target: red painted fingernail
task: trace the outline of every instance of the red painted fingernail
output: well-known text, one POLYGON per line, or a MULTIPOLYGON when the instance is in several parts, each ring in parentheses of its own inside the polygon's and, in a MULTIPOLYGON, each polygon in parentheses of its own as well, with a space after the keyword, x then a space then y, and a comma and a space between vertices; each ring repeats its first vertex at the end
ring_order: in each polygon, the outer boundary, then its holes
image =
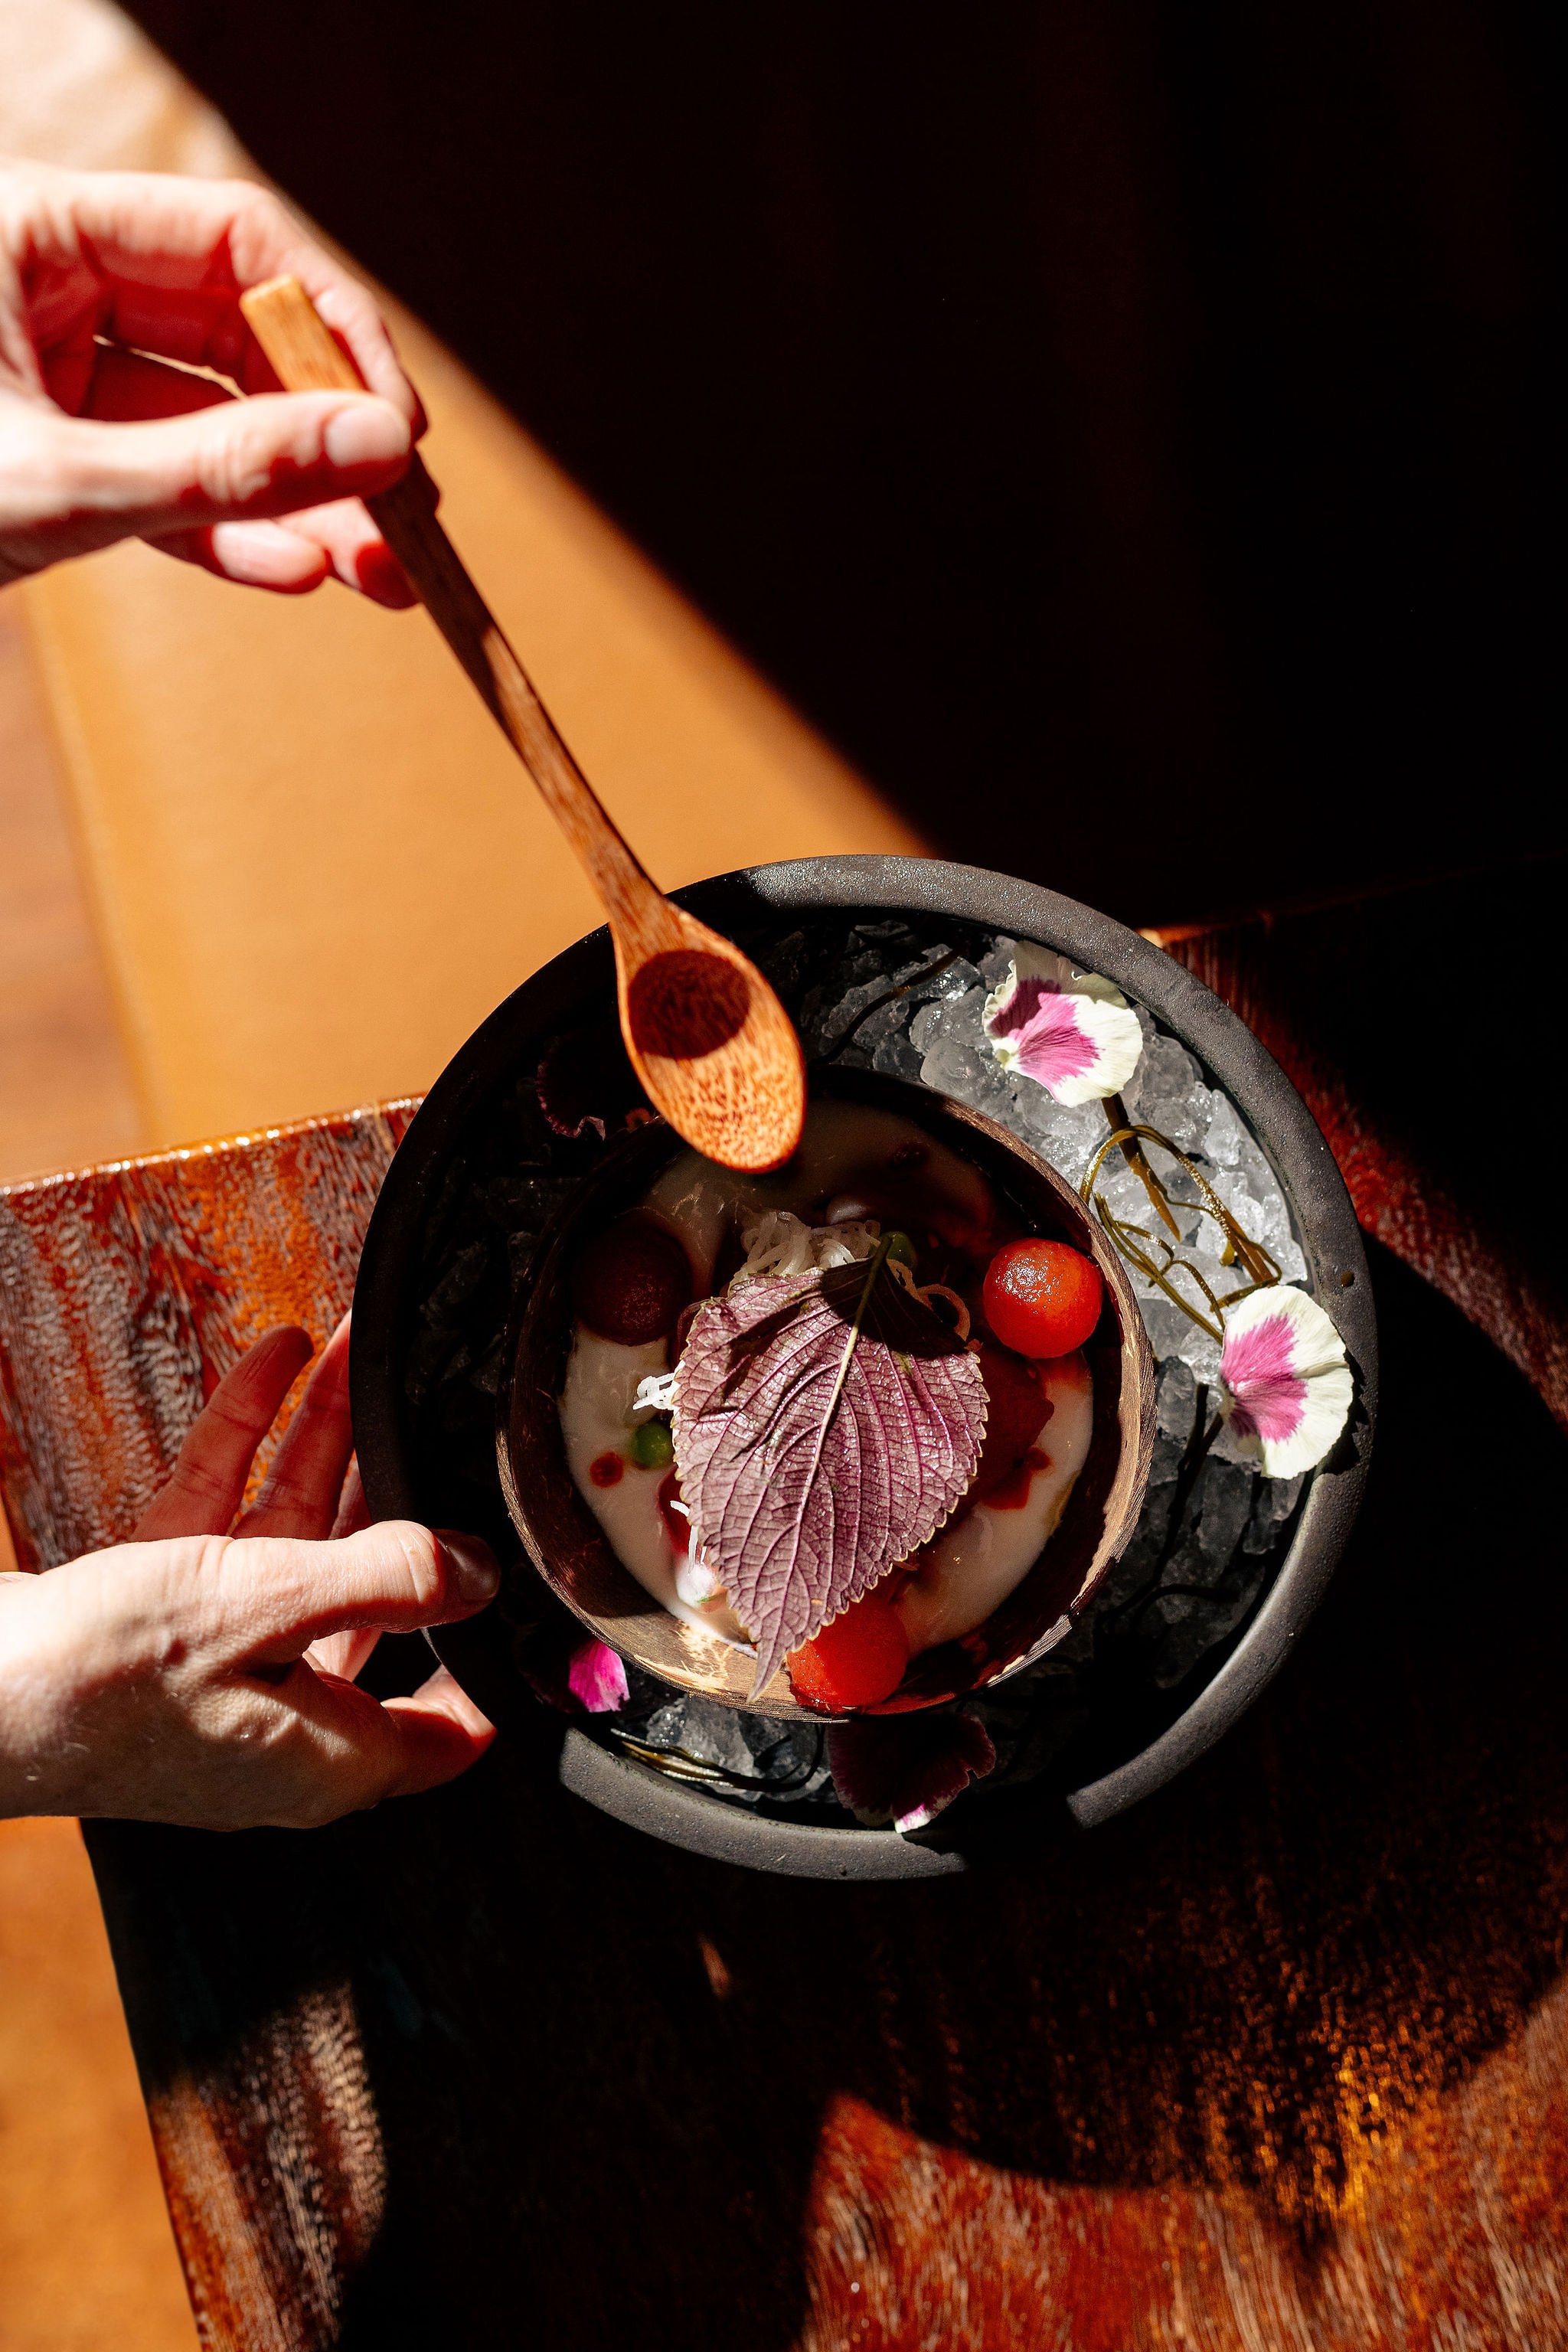
POLYGON ((433 1530, 458 1597, 472 1605, 492 1600, 500 1582, 500 1569, 488 1545, 479 1537, 442 1528, 433 1530))

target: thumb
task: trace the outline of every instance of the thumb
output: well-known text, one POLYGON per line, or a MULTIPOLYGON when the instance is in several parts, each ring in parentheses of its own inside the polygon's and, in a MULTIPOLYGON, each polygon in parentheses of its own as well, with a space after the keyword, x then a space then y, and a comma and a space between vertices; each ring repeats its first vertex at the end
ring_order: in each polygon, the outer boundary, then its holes
POLYGON ((235 1664, 283 1664, 299 1658, 311 1643, 336 1633, 369 1627, 409 1631, 469 1617, 493 1599, 500 1582, 498 1563, 482 1539, 445 1530, 435 1533, 409 1521, 383 1521, 335 1540, 274 1538, 236 1538, 208 1549, 216 1648, 231 1652, 235 1664))
POLYGON ((239 520, 273 517, 347 496, 372 494, 391 486, 406 469, 411 445, 409 424, 390 404, 367 394, 314 393, 256 396, 154 421, 108 424, 79 419, 60 421, 55 455, 63 506, 82 548, 130 535, 151 537, 239 520))

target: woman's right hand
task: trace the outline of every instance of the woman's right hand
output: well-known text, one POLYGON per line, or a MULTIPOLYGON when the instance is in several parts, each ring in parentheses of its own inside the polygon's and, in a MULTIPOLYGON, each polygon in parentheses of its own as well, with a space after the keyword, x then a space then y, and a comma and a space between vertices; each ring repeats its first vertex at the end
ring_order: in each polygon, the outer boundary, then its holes
POLYGON ((372 296, 260 186, 138 173, 85 173, 0 159, 0 584, 132 535, 243 583, 296 594, 334 576, 390 606, 415 601, 404 575, 361 500, 401 479, 425 420, 372 296), (242 291, 285 272, 298 277, 354 359, 368 392, 284 394, 238 308, 242 291), (237 398, 209 371, 256 398, 237 398))

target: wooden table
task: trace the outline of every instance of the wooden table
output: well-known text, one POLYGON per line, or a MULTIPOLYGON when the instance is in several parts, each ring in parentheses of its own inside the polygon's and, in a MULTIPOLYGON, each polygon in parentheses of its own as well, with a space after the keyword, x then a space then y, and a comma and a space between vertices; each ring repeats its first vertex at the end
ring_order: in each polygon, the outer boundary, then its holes
MULTIPOLYGON (((1293 1663, 1223 1747, 1137 1813, 1010 1870, 909 1885, 849 1887, 756 1877, 648 1843, 562 1792, 542 1746, 504 1745, 462 1783, 315 1834, 208 1835, 103 1822, 87 1832, 203 2339, 243 2352, 344 2345, 832 2352, 853 2347, 1450 2352, 1568 2342, 1568 1991, 1562 1981, 1568 1871, 1568 1593, 1559 1528, 1568 1457, 1567 1317, 1546 1218, 1556 1190, 1551 960, 1562 869, 1542 867, 1172 943, 1255 1023, 1307 1094, 1343 1164, 1374 1249, 1387 1395, 1370 1504, 1333 1591, 1293 1663)), ((23 1560, 41 1567, 121 1533, 160 1476, 205 1387, 254 1332, 286 1315, 323 1334, 347 1299, 369 1207, 410 1108, 402 1105, 0 1194, 0 1474, 23 1560)))

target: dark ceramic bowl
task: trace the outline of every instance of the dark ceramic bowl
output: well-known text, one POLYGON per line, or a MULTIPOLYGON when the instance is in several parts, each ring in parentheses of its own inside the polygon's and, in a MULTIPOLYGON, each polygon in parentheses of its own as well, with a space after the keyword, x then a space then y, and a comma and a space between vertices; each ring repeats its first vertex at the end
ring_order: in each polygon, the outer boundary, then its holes
MULTIPOLYGON (((1077 1784, 964 1800, 921 1839, 778 1819, 742 1810, 609 1751, 576 1728, 566 1732, 558 1764, 564 1783, 617 1817, 689 1849, 769 1870, 834 1878, 916 1876, 963 1869, 987 1852, 1037 1840, 1054 1820, 1087 1827, 1107 1820, 1173 1777, 1220 1737, 1272 1678, 1322 1595, 1355 1517, 1368 1469, 1376 1400, 1376 1328, 1359 1229, 1339 1171, 1299 1094, 1246 1026, 1192 976, 1137 934, 1078 903, 1010 877, 929 859, 847 856, 792 862, 720 878, 676 895, 702 919, 746 945, 816 917, 902 915, 1037 940, 1110 978, 1178 1036, 1229 1096, 1266 1150, 1284 1190, 1307 1262, 1309 1286, 1342 1331, 1357 1381, 1352 1422, 1331 1456, 1313 1473, 1285 1556, 1256 1610, 1176 1716, 1148 1735, 1133 1724, 1118 1751, 1077 1784)), ((533 975, 479 1027, 437 1080, 394 1160, 371 1222, 356 1289, 352 1376, 356 1441, 367 1496, 375 1514, 481 1525, 486 1508, 509 1531, 494 1468, 459 1520, 436 1440, 414 1426, 407 1379, 421 1342, 418 1304, 433 1246, 459 1175, 507 1098, 561 1031, 613 1003, 613 964, 606 931, 582 940, 533 975)), ((434 1636, 437 1650, 499 1725, 537 1724, 539 1710, 520 1682, 507 1615, 500 1607, 434 1636)))
MULTIPOLYGON (((1143 1504, 1153 1437, 1156 1373, 1142 1316, 1120 1256, 1070 1186, 1013 1134, 978 1112, 926 1089, 871 1072, 824 1068, 814 1074, 813 1094, 879 1105, 921 1126, 981 1171, 1026 1230, 1062 1240, 1094 1258, 1106 1286, 1102 1316, 1085 1349, 1093 1374, 1095 1410, 1089 1453, 1060 1522, 1029 1576, 974 1633, 919 1654, 882 1712, 906 1712, 963 1698, 1030 1665, 1067 1634, 1133 1533, 1143 1504)), ((510 1515, 533 1563, 557 1597, 622 1656, 678 1688, 770 1717, 825 1719, 797 1704, 782 1667, 754 1699, 750 1655, 698 1633, 658 1605, 620 1563, 569 1475, 557 1408, 575 1328, 570 1271, 584 1238, 640 1199, 683 1143, 662 1120, 632 1130, 609 1148, 557 1218, 521 1300, 507 1353, 514 1368, 498 1418, 498 1463, 510 1515)))

